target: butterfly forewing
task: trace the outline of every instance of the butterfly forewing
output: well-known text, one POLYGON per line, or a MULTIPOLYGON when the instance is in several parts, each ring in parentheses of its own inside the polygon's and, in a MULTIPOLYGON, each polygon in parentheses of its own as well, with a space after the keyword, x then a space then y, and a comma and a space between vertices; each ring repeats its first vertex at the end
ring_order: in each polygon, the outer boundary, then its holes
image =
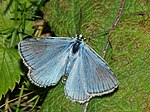
POLYGON ((36 69, 46 64, 47 62, 48 64, 48 60, 51 60, 56 56, 60 54, 66 49, 70 46, 72 40, 69 38, 44 38, 40 39, 34 38, 29 38, 24 40, 19 43, 19 51, 24 60, 26 64, 34 69, 36 69))

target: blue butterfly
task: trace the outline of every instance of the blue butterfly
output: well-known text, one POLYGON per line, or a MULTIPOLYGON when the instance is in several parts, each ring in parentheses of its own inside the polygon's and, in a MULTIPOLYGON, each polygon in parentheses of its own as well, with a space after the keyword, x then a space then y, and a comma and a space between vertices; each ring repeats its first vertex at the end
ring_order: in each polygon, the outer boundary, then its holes
POLYGON ((56 37, 44 38, 30 38, 24 40, 20 42, 18 46, 19 48, 19 52, 24 62, 24 63, 28 68, 29 69, 28 76, 31 82, 40 87, 53 86, 57 84, 62 77, 66 75, 67 79, 65 83, 65 95, 71 99, 72 100, 82 103, 84 103, 89 100, 93 97, 95 96, 99 96, 112 92, 118 85, 118 81, 111 69, 108 66, 108 65, 91 47, 84 43, 84 37, 80 34, 81 35, 77 35, 75 39, 69 38, 56 37))

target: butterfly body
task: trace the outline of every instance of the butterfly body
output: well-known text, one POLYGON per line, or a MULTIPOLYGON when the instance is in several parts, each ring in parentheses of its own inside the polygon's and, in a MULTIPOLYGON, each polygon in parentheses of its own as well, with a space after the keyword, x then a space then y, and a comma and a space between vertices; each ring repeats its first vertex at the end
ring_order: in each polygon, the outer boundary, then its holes
POLYGON ((72 50, 72 53, 75 54, 78 50, 80 46, 81 42, 78 42, 74 43, 72 50))
POLYGON ((91 98, 95 96, 99 96, 112 92, 118 85, 118 81, 111 69, 109 68, 107 63, 89 46, 85 43, 84 42, 84 38, 82 35, 78 35, 75 39, 67 38, 55 38, 57 37, 39 39, 33 38, 24 40, 19 43, 19 51, 22 58, 25 64, 29 69, 28 76, 32 83, 33 83, 38 86, 43 87, 56 85, 63 75, 67 75, 67 79, 65 83, 65 93, 67 97, 78 102, 83 103, 87 101, 91 98))

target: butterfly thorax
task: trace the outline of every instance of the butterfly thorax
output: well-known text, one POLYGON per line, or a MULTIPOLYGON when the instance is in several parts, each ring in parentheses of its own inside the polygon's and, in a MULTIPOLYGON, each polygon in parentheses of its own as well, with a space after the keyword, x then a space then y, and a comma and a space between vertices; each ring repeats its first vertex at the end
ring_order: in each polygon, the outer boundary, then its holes
POLYGON ((81 33, 80 35, 78 35, 76 36, 76 40, 74 44, 73 45, 72 53, 74 54, 79 50, 80 46, 80 45, 85 39, 82 35, 81 33))
POLYGON ((79 49, 79 47, 81 43, 82 42, 78 40, 73 44, 72 53, 75 54, 79 49))

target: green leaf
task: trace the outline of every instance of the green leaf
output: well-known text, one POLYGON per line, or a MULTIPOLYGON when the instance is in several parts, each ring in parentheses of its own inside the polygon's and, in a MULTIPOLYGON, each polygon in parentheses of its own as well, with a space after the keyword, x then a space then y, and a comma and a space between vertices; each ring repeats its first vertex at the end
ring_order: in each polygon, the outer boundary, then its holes
MULTIPOLYGON (((150 108, 149 104, 150 100, 149 94, 150 94, 150 45, 150 35, 149 31, 150 27, 150 2, 141 0, 126 0, 123 10, 123 13, 121 17, 120 22, 117 27, 111 34, 111 42, 113 50, 113 53, 109 52, 108 51, 106 59, 117 76, 119 80, 119 88, 114 93, 100 97, 92 98, 89 103, 88 108, 87 107, 88 112, 123 112, 127 111, 131 112, 144 111, 148 112, 150 108)), ((82 23, 81 24, 80 30, 87 39, 87 43, 89 44, 100 54, 102 53, 105 43, 107 39, 107 34, 113 24, 119 8, 120 1, 116 0, 107 1, 99 0, 64 0, 66 1, 58 0, 51 0, 47 3, 45 13, 45 17, 49 22, 50 26, 57 36, 74 36, 78 31, 78 23, 82 23)), ((80 112, 83 110, 83 106, 66 98, 64 94, 64 85, 60 84, 50 89, 48 94, 42 106, 41 111, 44 112, 48 111, 67 112, 80 112)), ((110 51, 110 47, 108 50, 110 51)))
POLYGON ((57 36, 64 36, 75 37, 76 33, 77 35, 79 31, 80 30, 82 34, 86 37, 88 44, 89 44, 100 54, 101 54, 105 44, 107 38, 107 34, 108 32, 111 28, 117 14, 118 9, 120 4, 120 1, 116 0, 109 1, 97 0, 64 0, 66 1, 58 0, 49 0, 51 1, 47 3, 45 9, 45 18, 48 22, 49 20, 49 24, 54 32, 55 32, 57 36))
MULTIPOLYGON (((113 49, 113 54, 112 56, 113 60, 111 65, 117 76, 120 81, 119 91, 116 93, 115 102, 118 103, 119 107, 120 107, 119 111, 126 111, 135 112, 139 111, 140 112, 144 111, 148 112, 150 108, 149 104, 150 100, 150 96, 149 98, 150 92, 150 41, 150 35, 149 31, 150 25, 150 18, 146 17, 147 15, 142 16, 138 14, 133 14, 135 15, 129 17, 125 19, 118 25, 118 29, 117 29, 112 33, 111 38, 112 45, 113 49), (144 19, 147 18, 149 19, 144 19)), ((146 13, 148 12, 144 12, 142 13, 146 13)))
POLYGON ((3 38, 0 34, 0 100, 3 94, 4 95, 5 95, 9 89, 13 90, 15 86, 15 83, 20 81, 20 76, 21 72, 20 65, 20 58, 18 53, 17 50, 8 48, 4 46, 6 45, 3 44, 3 38))
MULTIPOLYGON (((107 37, 108 32, 111 28, 117 14, 118 9, 120 4, 120 1, 113 0, 112 2, 103 1, 95 0, 73 0, 69 1, 55 0, 51 0, 46 6, 45 14, 45 18, 48 20, 50 25, 52 29, 56 34, 58 36, 69 36, 74 37, 80 30, 87 39, 87 43, 89 44, 100 54, 102 53, 107 37)), ((84 107, 78 103, 74 102, 73 102, 64 95, 64 85, 60 84, 57 85, 57 86, 51 89, 50 90, 46 99, 42 106, 41 112, 42 111, 48 111, 67 112, 78 112, 82 111, 84 107)), ((109 58, 111 52, 109 52, 109 57, 108 55, 107 60, 110 60, 110 56, 109 58)), ((100 96, 98 99, 100 99, 98 103, 100 104, 101 100, 100 96)), ((92 110, 97 108, 95 106, 92 110)), ((91 104, 88 106, 91 107, 91 104)), ((110 48, 109 51, 111 50, 110 48)), ((95 97, 94 100, 96 99, 95 97)))

